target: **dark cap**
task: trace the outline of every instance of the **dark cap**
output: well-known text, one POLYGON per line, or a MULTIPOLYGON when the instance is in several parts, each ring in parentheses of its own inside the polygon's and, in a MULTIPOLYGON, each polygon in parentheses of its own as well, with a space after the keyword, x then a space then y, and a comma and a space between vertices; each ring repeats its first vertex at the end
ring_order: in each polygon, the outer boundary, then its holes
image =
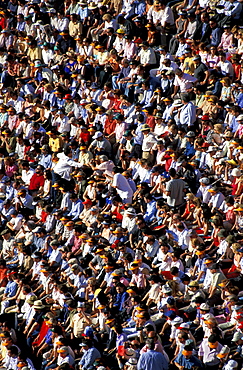
POLYGON ((209 268, 210 270, 214 269, 218 269, 219 267, 217 263, 213 263, 209 268))

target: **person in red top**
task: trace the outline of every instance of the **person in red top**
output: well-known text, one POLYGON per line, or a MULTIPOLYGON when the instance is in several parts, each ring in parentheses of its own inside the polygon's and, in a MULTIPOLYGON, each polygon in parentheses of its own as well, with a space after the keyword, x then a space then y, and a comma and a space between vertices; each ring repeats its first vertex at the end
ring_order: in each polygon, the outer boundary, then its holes
POLYGON ((44 172, 44 168, 42 165, 38 165, 34 174, 31 178, 29 188, 29 193, 33 196, 34 196, 39 192, 41 192, 45 181, 43 173, 44 172))
POLYGON ((82 126, 80 128, 81 131, 80 135, 81 143, 86 144, 84 145, 88 145, 90 141, 90 133, 87 128, 88 127, 82 126))
POLYGON ((121 97, 122 93, 121 90, 117 89, 115 89, 114 92, 114 99, 113 103, 112 108, 113 111, 120 112, 122 113, 122 109, 120 108, 122 101, 121 102, 121 97))
POLYGON ((8 280, 7 281, 7 276, 6 276, 8 268, 7 270, 6 265, 6 261, 2 259, 0 261, 0 288, 4 288, 7 284, 8 280))
POLYGON ((240 56, 236 54, 237 55, 232 56, 231 59, 232 65, 234 70, 234 74, 235 76, 234 80, 240 80, 241 72, 240 56))
POLYGON ((145 112, 146 120, 146 124, 153 130, 154 130, 155 124, 155 117, 153 115, 153 108, 149 107, 148 107, 144 109, 143 110, 144 114, 145 112))
POLYGON ((104 126, 104 134, 109 136, 110 135, 114 132, 116 126, 116 122, 113 118, 113 112, 110 110, 109 109, 106 113, 107 118, 106 118, 104 126))
POLYGON ((6 28, 7 24, 7 20, 4 12, 2 10, 0 13, 0 25, 2 30, 6 28))

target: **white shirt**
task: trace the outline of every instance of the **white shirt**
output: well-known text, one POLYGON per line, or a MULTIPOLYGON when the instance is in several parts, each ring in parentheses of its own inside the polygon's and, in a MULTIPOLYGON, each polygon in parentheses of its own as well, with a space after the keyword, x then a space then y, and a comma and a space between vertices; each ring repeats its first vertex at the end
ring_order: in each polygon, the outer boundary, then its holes
POLYGON ((218 193, 214 195, 213 194, 210 200, 209 205, 210 206, 212 206, 212 208, 220 208, 221 205, 224 200, 224 198, 225 198, 223 194, 219 192, 220 193, 218 193))
POLYGON ((147 152, 149 152, 154 146, 155 144, 156 146, 157 140, 158 139, 156 139, 154 134, 152 132, 148 133, 150 134, 144 135, 144 137, 142 145, 142 151, 147 152))
POLYGON ((170 26, 174 25, 174 17, 173 12, 170 7, 166 6, 164 10, 161 10, 161 21, 160 21, 163 28, 166 24, 166 23, 170 25, 170 26))
POLYGON ((25 184, 25 185, 29 185, 30 183, 30 181, 32 177, 35 172, 36 171, 32 168, 28 168, 30 169, 28 171, 24 170, 22 170, 22 179, 25 184))
POLYGON ((116 189, 118 193, 122 199, 127 198, 129 198, 133 196, 133 192, 127 180, 122 174, 118 173, 114 175, 113 180, 112 186, 116 187, 116 189))
POLYGON ((176 74, 176 77, 175 75, 174 86, 179 86, 180 88, 181 93, 183 93, 187 92, 187 89, 191 88, 194 82, 198 81, 197 80, 196 78, 186 73, 183 73, 183 76, 179 78, 176 74))
POLYGON ((219 61, 217 65, 219 68, 220 66, 221 71, 223 75, 229 74, 229 77, 233 77, 234 73, 234 69, 233 68, 232 63, 227 60, 226 59, 223 63, 223 61, 219 61))
POLYGON ((69 118, 66 116, 62 117, 64 118, 59 117, 53 122, 53 126, 57 126, 58 131, 59 133, 70 132, 70 127, 69 118))
POLYGON ((149 48, 145 49, 147 50, 141 49, 138 55, 140 58, 140 63, 144 65, 145 64, 156 64, 156 57, 155 53, 153 49, 149 47, 149 48))
POLYGON ((18 217, 12 217, 9 222, 10 222, 10 223, 12 226, 14 230, 15 231, 19 231, 22 225, 22 221, 23 217, 20 213, 19 215, 16 216, 18 217))
POLYGON ((79 163, 74 161, 67 156, 63 153, 58 153, 57 156, 59 159, 59 160, 54 169, 54 172, 59 175, 63 178, 67 180, 71 180, 71 175, 70 175, 72 171, 72 167, 82 167, 82 164, 79 163))

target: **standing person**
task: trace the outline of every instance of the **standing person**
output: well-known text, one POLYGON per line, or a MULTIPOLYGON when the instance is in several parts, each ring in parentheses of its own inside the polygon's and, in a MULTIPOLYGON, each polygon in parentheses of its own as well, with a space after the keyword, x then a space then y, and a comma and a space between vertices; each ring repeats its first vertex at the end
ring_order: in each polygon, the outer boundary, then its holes
POLYGON ((137 367, 138 370, 168 370, 169 366, 168 362, 163 354, 154 350, 155 346, 155 344, 152 338, 150 338, 146 340, 147 352, 141 354, 141 355, 138 362, 137 367))
POLYGON ((175 208, 179 208, 185 203, 184 198, 186 189, 186 185, 184 181, 181 179, 177 178, 176 171, 173 167, 169 171, 170 179, 167 183, 166 185, 165 194, 167 197, 167 202, 169 206, 175 208))
POLYGON ((149 161, 153 162, 154 157, 153 150, 155 149, 153 149, 157 143, 157 140, 153 132, 152 133, 150 128, 147 124, 143 124, 140 130, 142 133, 144 137, 143 136, 142 151, 142 158, 146 159, 149 161))
POLYGON ((132 203, 133 192, 131 188, 127 179, 122 175, 123 169, 118 167, 114 167, 112 171, 113 176, 113 180, 112 187, 116 189, 118 191, 117 192, 125 204, 126 203, 132 203))

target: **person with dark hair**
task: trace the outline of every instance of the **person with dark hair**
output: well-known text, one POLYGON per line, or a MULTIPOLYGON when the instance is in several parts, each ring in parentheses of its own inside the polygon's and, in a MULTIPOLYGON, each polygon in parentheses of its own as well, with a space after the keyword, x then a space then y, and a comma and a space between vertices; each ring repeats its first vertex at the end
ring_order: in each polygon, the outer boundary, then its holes
POLYGON ((173 168, 172 167, 169 171, 170 179, 166 184, 166 186, 164 192, 167 197, 167 202, 170 207, 179 208, 183 205, 186 188, 186 184, 185 184, 184 180, 178 178, 176 172, 177 171, 173 168))
POLYGON ((219 342, 219 337, 215 334, 211 334, 209 337, 204 339, 199 348, 199 358, 204 364, 206 370, 216 370, 219 368, 220 360, 217 356, 220 352, 223 346, 219 342))
POLYGON ((33 196, 37 195, 38 192, 42 192, 43 191, 44 181, 45 181, 43 173, 44 172, 44 168, 43 166, 39 164, 36 168, 35 172, 33 175, 30 180, 29 189, 29 193, 33 196))
POLYGON ((163 354, 154 350, 155 346, 155 342, 154 342, 153 338, 148 338, 146 341, 147 351, 141 354, 141 355, 138 362, 137 367, 138 370, 152 370, 150 369, 157 370, 168 370, 169 366, 168 362, 163 354))
POLYGON ((157 212, 156 202, 153 198, 152 194, 148 193, 144 195, 144 197, 146 205, 146 211, 144 215, 144 220, 149 223, 152 223, 156 216, 157 212))
POLYGON ((179 120, 179 126, 185 127, 186 131, 193 131, 196 120, 196 108, 195 106, 191 101, 190 95, 188 93, 185 93, 181 94, 181 100, 183 104, 178 116, 179 120))
POLYGON ((72 168, 78 168, 82 167, 82 164, 71 159, 72 157, 72 152, 70 148, 69 147, 64 150, 64 152, 60 153, 57 154, 58 161, 54 169, 54 182, 61 181, 65 184, 63 185, 66 186, 70 188, 70 184, 72 168))
POLYGON ((80 344, 81 349, 83 354, 79 362, 79 368, 83 370, 87 370, 90 368, 92 368, 94 363, 96 359, 101 358, 101 354, 100 353, 93 345, 91 340, 86 340, 81 343, 80 344))
POLYGON ((132 203, 133 191, 129 184, 128 180, 122 175, 123 169, 119 167, 113 167, 112 171, 113 177, 112 187, 115 188, 118 194, 121 198, 124 203, 132 203))
POLYGON ((193 349, 191 345, 185 345, 184 348, 180 354, 179 352, 179 354, 174 361, 175 366, 179 369, 193 369, 194 367, 199 369, 203 369, 203 365, 201 361, 195 356, 191 353, 193 353, 193 349))

